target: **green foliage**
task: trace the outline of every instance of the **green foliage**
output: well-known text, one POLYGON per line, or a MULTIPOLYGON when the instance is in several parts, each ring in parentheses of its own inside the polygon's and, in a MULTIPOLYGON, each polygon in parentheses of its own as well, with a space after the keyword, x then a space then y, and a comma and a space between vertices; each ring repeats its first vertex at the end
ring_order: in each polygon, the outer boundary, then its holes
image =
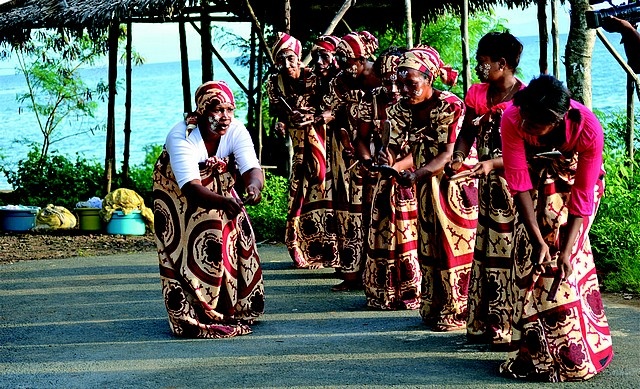
POLYGON ((15 189, 11 195, 11 201, 16 204, 29 205, 44 207, 48 204, 60 205, 72 210, 78 201, 85 201, 94 196, 100 196, 101 180, 104 169, 99 163, 89 161, 79 156, 73 161, 66 157, 53 152, 43 158, 38 148, 35 144, 28 154, 27 159, 19 161, 17 170, 10 170, 4 166, 0 168, 7 178, 8 183, 15 189))
MULTIPOLYGON (((640 293, 640 160, 637 156, 633 162, 629 159, 625 142, 625 114, 621 113, 598 114, 605 127, 605 146, 604 161, 606 174, 605 183, 605 193, 590 233, 596 265, 603 276, 603 287, 610 291, 640 293)), ((639 122, 636 117, 636 129, 639 122)))
MULTIPOLYGON (((460 17, 447 13, 437 18, 436 22, 424 25, 420 39, 414 42, 414 45, 422 44, 434 47, 439 53, 444 63, 459 71, 463 68, 461 53, 462 49, 460 25, 460 17)), ((505 31, 504 21, 496 18, 494 12, 479 12, 472 15, 469 20, 468 30, 469 38, 469 47, 471 60, 470 67, 475 66, 475 49, 480 38, 490 31, 505 31)), ((392 32, 387 32, 379 37, 380 48, 384 49, 392 45, 406 48, 406 36, 392 32)), ((438 80, 433 84, 437 89, 450 90, 458 96, 464 96, 461 78, 457 85, 452 88, 444 85, 438 80)), ((479 82, 476 75, 472 70, 470 84, 479 82)))
MULTIPOLYGON (((43 207, 49 204, 60 205, 70 210, 74 210, 76 202, 85 201, 94 196, 104 198, 106 194, 102 192, 102 178, 104 174, 104 166, 96 161, 91 161, 76 155, 75 161, 53 152, 42 158, 35 144, 26 159, 19 161, 17 170, 8 169, 4 166, 0 166, 0 170, 7 178, 7 182, 12 185, 13 191, 8 196, 3 196, 2 203, 11 204, 34 205, 43 207)), ((129 184, 122 184, 122 177, 118 176, 114 181, 114 189, 124 187, 131 189, 142 196, 147 206, 152 205, 152 174, 157 158, 162 150, 162 146, 158 145, 145 146, 146 156, 144 162, 130 168, 129 184)))
POLYGON ((266 178, 264 190, 262 192, 262 200, 257 206, 246 206, 255 234, 258 241, 274 241, 281 242, 284 240, 288 205, 288 179, 266 172, 265 174, 266 178))

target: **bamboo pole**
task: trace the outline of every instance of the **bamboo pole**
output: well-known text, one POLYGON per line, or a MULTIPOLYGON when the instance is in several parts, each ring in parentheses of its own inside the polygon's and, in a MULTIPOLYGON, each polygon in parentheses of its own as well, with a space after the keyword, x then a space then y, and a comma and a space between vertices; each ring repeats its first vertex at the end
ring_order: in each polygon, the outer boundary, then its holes
MULTIPOLYGON (((347 11, 351 6, 356 4, 356 0, 346 0, 341 7, 325 31, 323 35, 328 35, 332 34, 334 30, 337 25, 342 19, 347 11)), ((308 65, 311 59, 311 55, 309 52, 304 59, 303 62, 304 66, 308 65)))
POLYGON ((629 76, 634 80, 635 85, 636 93, 640 100, 640 80, 635 73, 623 58, 616 50, 610 42, 602 32, 600 28, 596 29, 596 34, 603 44, 612 55, 627 74, 629 76))

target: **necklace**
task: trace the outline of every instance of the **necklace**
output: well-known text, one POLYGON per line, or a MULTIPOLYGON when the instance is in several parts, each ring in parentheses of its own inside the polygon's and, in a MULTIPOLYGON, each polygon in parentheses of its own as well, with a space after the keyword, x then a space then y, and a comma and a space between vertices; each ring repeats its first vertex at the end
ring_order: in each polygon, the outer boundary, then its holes
POLYGON ((489 107, 493 107, 493 106, 501 103, 507 100, 508 97, 510 97, 518 81, 516 80, 507 91, 502 98, 498 102, 494 104, 493 97, 494 96, 490 96, 489 99, 489 107))

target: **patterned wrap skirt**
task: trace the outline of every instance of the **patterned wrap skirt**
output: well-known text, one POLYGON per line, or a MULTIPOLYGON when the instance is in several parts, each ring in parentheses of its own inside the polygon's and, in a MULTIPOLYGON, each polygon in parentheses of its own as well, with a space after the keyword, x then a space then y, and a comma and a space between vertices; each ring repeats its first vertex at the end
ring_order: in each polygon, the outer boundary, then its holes
POLYGON ((288 213, 285 236, 285 243, 296 268, 307 268, 311 265, 327 267, 338 267, 338 246, 335 228, 335 214, 332 203, 332 175, 327 173, 328 160, 325 153, 325 128, 321 126, 313 126, 309 125, 302 128, 291 128, 290 133, 294 152, 291 176, 289 186, 288 213))
POLYGON ((363 277, 367 306, 379 309, 418 309, 420 305, 420 297, 422 276, 418 259, 417 218, 417 202, 413 192, 413 188, 406 188, 398 185, 393 178, 381 177, 375 187, 371 210, 370 227, 368 235, 368 243, 367 256, 363 277))
MULTIPOLYGON (((560 282, 555 276, 557 269, 556 259, 542 273, 534 271, 531 262, 533 250, 523 223, 516 223, 515 233, 513 273, 513 335, 507 359, 499 368, 503 375, 531 380, 556 382, 586 380, 603 370, 613 358, 612 340, 601 296, 588 233, 596 214, 599 201, 604 191, 604 182, 599 180, 595 188, 594 211, 590 217, 585 217, 571 255, 572 273, 567 282, 560 282)), ((568 216, 567 205, 571 194, 571 186, 567 180, 547 173, 543 170, 540 176, 542 184, 532 193, 539 226, 546 241, 553 253, 559 249, 560 238, 565 232, 568 216)))
MULTIPOLYGON (((179 189, 170 165, 168 152, 163 151, 155 166, 153 180, 155 235, 158 253, 162 292, 168 314, 170 328, 174 335, 193 338, 224 338, 251 333, 249 325, 264 312, 264 290, 261 266, 251 225, 244 208, 235 218, 230 219, 224 211, 213 209, 207 210, 190 203, 179 189), (222 320, 215 313, 223 315, 222 320)), ((228 172, 221 172, 209 167, 200 170, 202 184, 212 191, 227 197, 238 197, 234 187, 234 176, 228 172)))
POLYGON ((448 331, 462 329, 466 326, 467 312, 468 289, 471 265, 473 259, 478 212, 478 200, 477 179, 465 178, 450 181, 441 174, 432 177, 428 182, 417 187, 419 231, 419 255, 423 277, 420 313, 423 321, 437 331, 448 331))
POLYGON ((509 294, 511 290, 511 279, 513 236, 513 229, 516 212, 506 181, 495 169, 487 176, 479 179, 479 213, 474 257, 471 269, 471 275, 469 283, 467 333, 469 340, 503 346, 507 345, 511 338, 511 326, 512 308, 509 294))

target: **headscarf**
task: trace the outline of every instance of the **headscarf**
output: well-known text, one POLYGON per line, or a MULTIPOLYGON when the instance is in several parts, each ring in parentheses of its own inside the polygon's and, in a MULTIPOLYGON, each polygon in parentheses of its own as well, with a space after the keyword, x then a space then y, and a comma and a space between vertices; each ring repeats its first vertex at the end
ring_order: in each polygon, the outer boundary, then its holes
POLYGON ((348 58, 361 58, 359 57, 370 58, 378 48, 378 42, 377 38, 367 31, 362 31, 358 32, 352 32, 344 36, 340 41, 335 52, 348 58))
POLYGON ((235 102, 233 94, 227 83, 223 81, 208 81, 198 87, 195 93, 196 110, 188 114, 184 121, 187 123, 187 134, 197 126, 198 118, 203 115, 212 101, 216 101, 221 104, 224 103, 231 103, 235 109, 235 102))
POLYGON ((301 42, 292 36, 283 32, 279 32, 278 37, 275 43, 272 48, 272 54, 274 58, 282 51, 287 49, 291 50, 300 58, 302 47, 301 42))
POLYGON ((320 35, 315 42, 313 48, 312 46, 312 51, 317 51, 315 50, 323 49, 334 54, 341 39, 332 35, 320 35))
POLYGON ((399 62, 401 57, 397 55, 387 55, 381 58, 380 69, 380 74, 383 75, 389 73, 395 73, 397 70, 399 62))
POLYGON ((208 81, 198 87, 195 93, 195 102, 197 107, 195 113, 203 115, 208 105, 214 100, 221 104, 226 103, 231 103, 235 108, 235 102, 233 94, 227 83, 223 81, 208 81))
POLYGON ((417 70, 426 74, 431 74, 434 78, 439 76, 446 85, 454 86, 457 80, 458 72, 449 66, 445 65, 436 49, 432 47, 420 45, 404 53, 400 60, 398 67, 404 67, 417 70))

